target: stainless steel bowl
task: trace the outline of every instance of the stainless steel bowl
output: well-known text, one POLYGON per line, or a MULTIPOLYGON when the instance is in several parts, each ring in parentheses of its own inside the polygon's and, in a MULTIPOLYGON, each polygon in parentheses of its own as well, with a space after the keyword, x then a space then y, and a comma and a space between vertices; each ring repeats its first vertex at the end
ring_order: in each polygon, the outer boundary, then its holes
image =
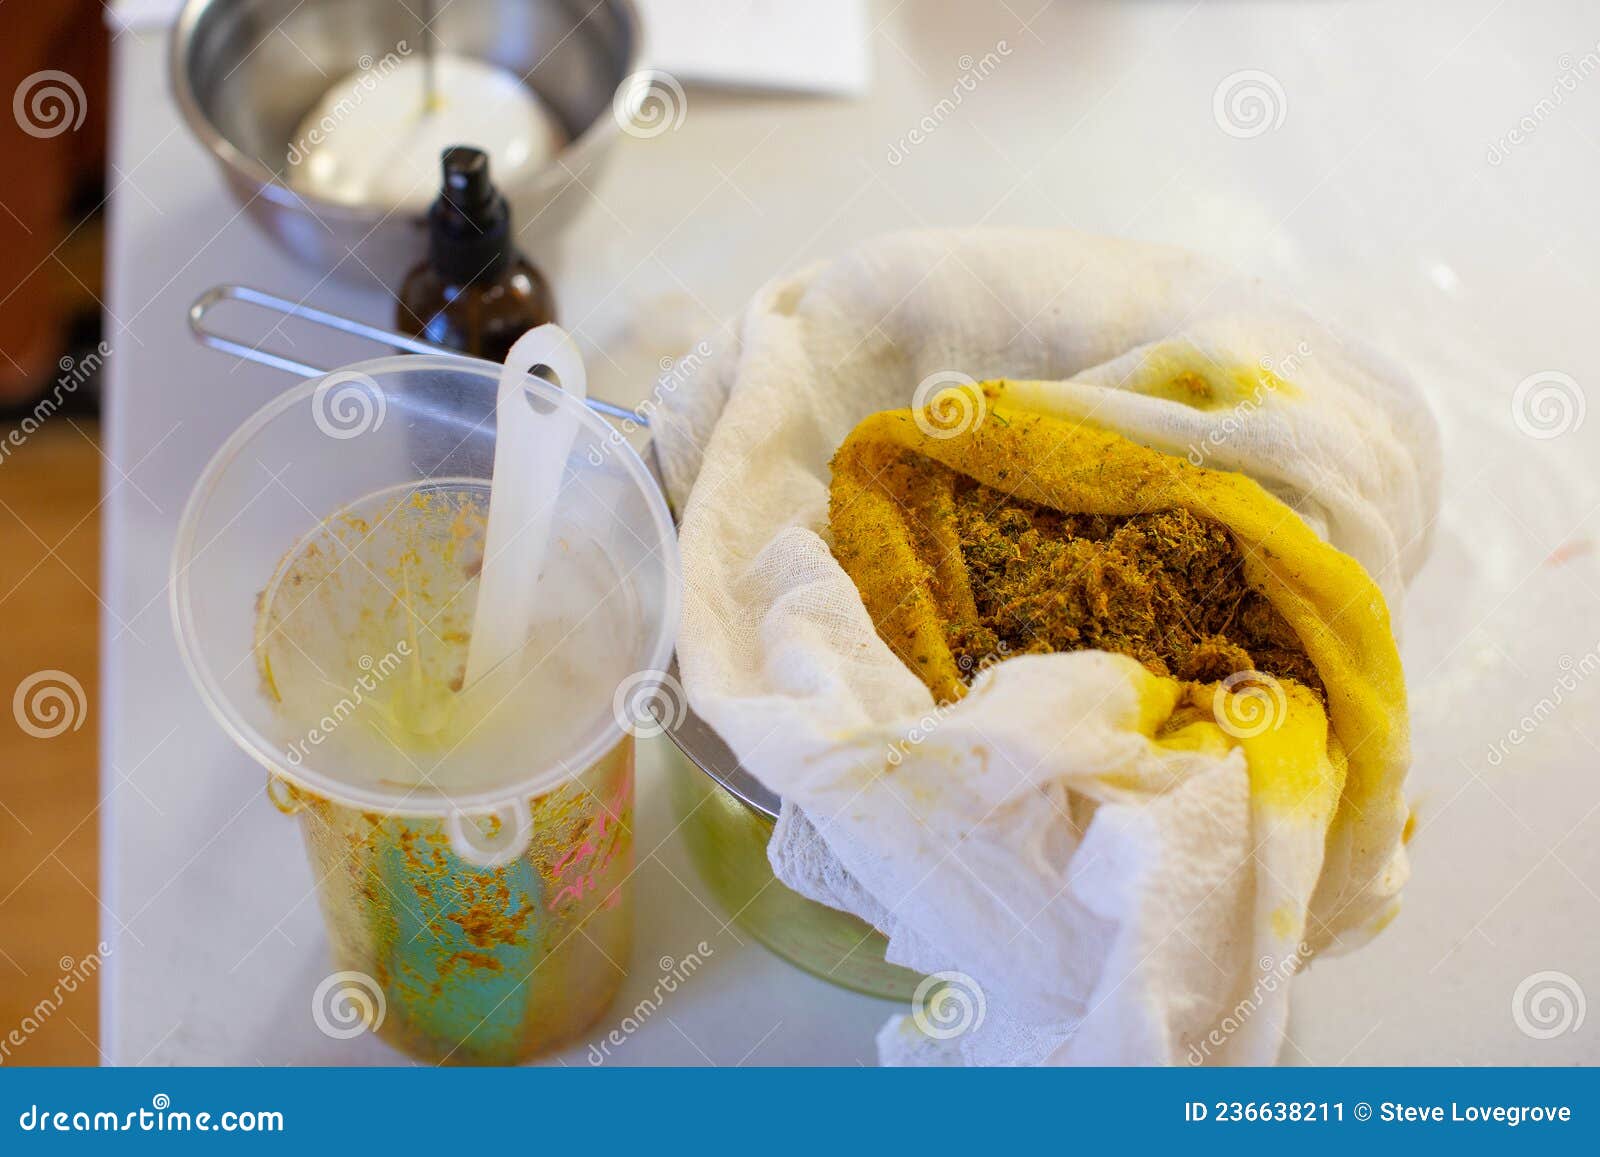
MULTIPOLYGON (((884 959, 888 943, 884 935, 856 917, 804 897, 778 882, 766 853, 783 801, 745 769, 720 736, 684 703, 679 711, 666 711, 660 721, 683 758, 668 760, 668 778, 679 828, 702 878, 739 926, 786 960, 825 980, 869 995, 908 1003, 923 977, 884 959)), ((675 658, 669 676, 680 679, 675 658)))
MULTIPOLYGON (((291 144, 301 122, 335 80, 363 66, 363 57, 380 62, 404 40, 413 52, 420 50, 419 6, 384 0, 187 0, 173 29, 170 62, 173 93, 187 124, 216 158, 240 203, 269 233, 310 264, 356 280, 375 278, 393 287, 424 250, 422 218, 382 206, 354 206, 306 195, 284 182, 291 144)), ((558 118, 571 142, 552 162, 523 180, 503 186, 525 247, 550 236, 581 208, 587 196, 577 178, 590 187, 618 129, 612 110, 617 89, 637 67, 640 25, 630 0, 451 0, 433 25, 440 49, 498 64, 520 76, 558 118)))

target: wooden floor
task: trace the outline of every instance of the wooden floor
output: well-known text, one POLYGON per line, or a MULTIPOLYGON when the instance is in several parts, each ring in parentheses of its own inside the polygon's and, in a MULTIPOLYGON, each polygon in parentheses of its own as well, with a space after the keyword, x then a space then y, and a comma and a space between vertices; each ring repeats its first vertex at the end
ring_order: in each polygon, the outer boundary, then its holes
POLYGON ((91 1064, 98 1063, 98 926, 97 648, 100 459, 94 423, 57 414, 19 445, 0 445, 0 688, 0 1065, 91 1064))

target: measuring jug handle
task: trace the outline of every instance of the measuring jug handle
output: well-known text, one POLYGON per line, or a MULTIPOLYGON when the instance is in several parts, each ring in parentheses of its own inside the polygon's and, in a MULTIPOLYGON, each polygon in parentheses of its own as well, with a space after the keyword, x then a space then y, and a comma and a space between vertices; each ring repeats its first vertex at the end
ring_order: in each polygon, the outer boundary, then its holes
POLYGON ((486 813, 472 814, 458 808, 447 815, 443 824, 453 852, 459 859, 480 868, 497 868, 512 863, 523 855, 531 844, 533 832, 532 808, 527 800, 509 801, 486 815, 500 819, 500 827, 493 837, 485 836, 477 822, 486 813))

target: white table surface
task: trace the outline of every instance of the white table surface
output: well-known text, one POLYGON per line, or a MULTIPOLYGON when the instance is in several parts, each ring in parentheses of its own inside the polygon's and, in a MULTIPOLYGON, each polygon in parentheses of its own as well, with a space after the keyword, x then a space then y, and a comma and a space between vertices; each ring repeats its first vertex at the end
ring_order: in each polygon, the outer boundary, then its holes
MULTIPOLYGON (((723 324, 766 278, 885 230, 916 225, 1062 225, 1186 244, 1258 273, 1402 359, 1419 375, 1441 415, 1450 460, 1434 556, 1409 597, 1404 655, 1414 690, 1415 871, 1402 917, 1363 952, 1319 963, 1300 982, 1286 1061, 1305 1063, 1568 1063, 1600 1060, 1600 1009, 1580 1028, 1543 1039, 1517 1028, 1512 996, 1527 976, 1553 970, 1600 998, 1600 679, 1561 679, 1600 647, 1600 553, 1594 545, 1600 415, 1554 439, 1528 438, 1512 421, 1513 391, 1528 375, 1557 370, 1593 393, 1600 300, 1600 78, 1592 7, 1583 3, 1054 4, 878 4, 870 41, 875 87, 863 102, 746 98, 691 90, 682 127, 654 140, 624 139, 560 251, 537 253, 590 360, 593 392, 626 402, 643 396, 659 359, 723 324), (1282 122, 1249 139, 1219 129, 1212 99, 1226 76, 1263 69, 1281 89, 1282 122), (1561 703, 1497 764, 1487 753, 1546 697, 1561 703), (987 52, 1000 60, 947 117, 933 109, 987 52), (935 127, 895 165, 889 150, 926 116, 935 127), (1521 123, 1521 139, 1491 163, 1491 150, 1521 123)), ((310 1019, 311 992, 330 968, 297 832, 266 801, 260 772, 214 727, 181 669, 169 627, 165 578, 177 515, 200 466, 233 427, 286 383, 279 375, 194 346, 183 309, 206 286, 239 280, 387 324, 393 306, 384 293, 312 274, 276 250, 238 210, 170 104, 159 35, 124 31, 116 38, 110 264, 103 707, 104 935, 113 947, 104 980, 103 1050, 112 1063, 396 1063, 404 1060, 370 1037, 332 1041, 310 1019)), ((895 1006, 835 990, 735 937, 672 836, 654 752, 641 771, 639 922, 634 977, 614 1016, 655 983, 657 961, 708 940, 711 962, 614 1055, 613 1063, 871 1063, 873 1032, 895 1006)), ((583 1043, 561 1059, 585 1064, 583 1043)))

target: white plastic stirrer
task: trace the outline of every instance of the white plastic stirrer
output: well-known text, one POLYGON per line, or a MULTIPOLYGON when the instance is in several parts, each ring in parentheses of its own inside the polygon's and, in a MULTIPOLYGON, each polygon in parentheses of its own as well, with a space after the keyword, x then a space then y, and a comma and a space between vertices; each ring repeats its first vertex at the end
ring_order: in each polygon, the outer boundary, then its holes
POLYGON ((568 410, 536 401, 524 388, 534 366, 548 367, 560 388, 580 403, 587 399, 587 380, 581 356, 570 336, 556 325, 546 324, 524 334, 508 352, 498 386, 496 409, 497 429, 484 557, 463 686, 471 687, 486 674, 522 651, 531 633, 539 594, 539 580, 549 543, 563 474, 577 429, 577 420, 568 410))

